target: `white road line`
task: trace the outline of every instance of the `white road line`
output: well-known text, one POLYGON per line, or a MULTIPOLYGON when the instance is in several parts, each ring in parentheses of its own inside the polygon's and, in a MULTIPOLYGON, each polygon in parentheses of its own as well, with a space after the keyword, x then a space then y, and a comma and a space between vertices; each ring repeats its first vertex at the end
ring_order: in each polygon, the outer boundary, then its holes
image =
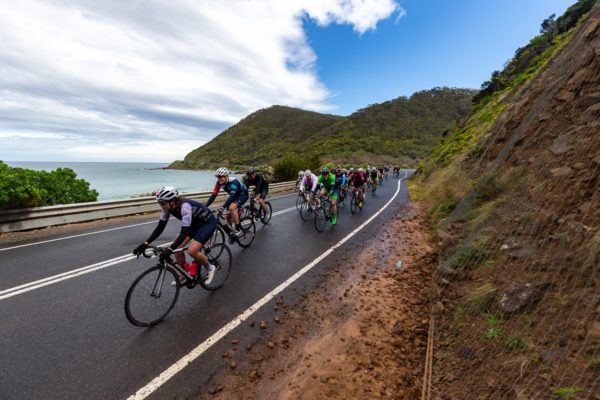
POLYGON ((367 225, 386 209, 394 200, 398 196, 403 178, 399 180, 397 189, 393 197, 378 211, 366 221, 328 250, 293 275, 231 321, 163 372, 129 398, 128 400, 139 400, 144 399, 156 390, 221 339, 248 318, 256 311, 271 300, 290 285, 310 270, 321 261, 342 245, 367 225))
MULTIPOLYGON (((58 238, 41 241, 19 245, 5 248, 0 248, 0 252, 25 247, 42 244, 58 241, 86 236, 114 231, 148 224, 152 224, 156 223, 156 219, 152 221, 135 224, 114 228, 91 232, 81 234, 58 238)), ((269 200, 273 200, 297 194, 295 193, 291 193, 293 194, 284 195, 272 198, 269 200)), ((282 212, 274 213, 272 215, 277 215, 282 212)))
POLYGON ((102 233, 134 227, 143 225, 148 224, 156 223, 156 221, 147 222, 141 223, 120 227, 114 228, 98 231, 90 232, 82 234, 75 235, 59 238, 52 239, 31 243, 14 246, 13 247, 1 248, 0 252, 24 247, 42 244, 52 242, 75 238, 96 234, 102 233))
MULTIPOLYGON (((120 263, 134 259, 136 257, 130 254, 121 256, 94 264, 76 269, 28 283, 0 291, 0 300, 1 300, 31 291, 56 283, 105 268, 116 265, 120 263)), ((286 209, 278 211, 272 214, 272 216, 280 215, 296 209, 294 206, 286 209)), ((169 242, 164 245, 171 243, 169 242)))

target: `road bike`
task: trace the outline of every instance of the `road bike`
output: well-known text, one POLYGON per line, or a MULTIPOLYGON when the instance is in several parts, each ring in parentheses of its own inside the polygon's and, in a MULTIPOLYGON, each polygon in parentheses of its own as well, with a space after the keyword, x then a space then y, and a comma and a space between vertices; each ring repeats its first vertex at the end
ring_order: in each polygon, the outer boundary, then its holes
MULTIPOLYGON (((232 265, 232 255, 230 249, 224 244, 207 244, 201 249, 207 257, 210 264, 216 268, 213 278, 210 283, 205 283, 208 273, 203 265, 199 267, 197 275, 193 277, 182 267, 170 257, 163 259, 159 256, 166 250, 156 246, 149 246, 142 254, 149 259, 153 255, 159 257, 156 265, 148 269, 135 279, 127 292, 124 306, 127 319, 134 325, 140 327, 147 327, 155 325, 162 321, 173 308, 178 298, 181 286, 185 286, 190 289, 195 288, 198 284, 206 290, 213 291, 221 287, 227 279, 230 273, 232 265), (175 282, 174 286, 171 282, 175 282)), ((187 247, 173 251, 174 254, 184 251, 187 247)))
POLYGON ((305 195, 309 196, 307 201, 305 196, 305 199, 301 207, 300 216, 303 221, 307 221, 316 210, 319 204, 317 199, 315 195, 309 191, 305 191, 305 195))
POLYGON ((374 196, 377 189, 377 185, 376 180, 373 180, 373 178, 370 178, 368 182, 369 184, 368 186, 370 187, 371 195, 374 196))
POLYGON ((272 216, 272 207, 269 201, 264 201, 267 212, 263 209, 258 201, 256 201, 254 197, 250 197, 249 204, 243 207, 246 211, 246 215, 248 215, 256 221, 260 220, 264 225, 268 224, 272 216))
POLYGON ((298 196, 296 200, 296 208, 299 213, 301 213, 302 204, 305 202, 305 198, 302 192, 298 192, 298 196))
POLYGON ((327 196, 322 196, 320 202, 315 211, 314 221, 315 229, 319 232, 323 232, 327 223, 327 222, 331 222, 332 213, 331 206, 331 202, 327 196))
POLYGON ((352 192, 352 197, 350 207, 352 214, 354 214, 359 210, 363 211, 362 210, 362 206, 360 205, 359 196, 360 189, 356 188, 354 188, 352 192))
POLYGON ((341 187, 340 186, 339 193, 338 205, 343 207, 345 206, 345 202, 347 195, 347 189, 345 185, 341 187))
POLYGON ((236 235, 231 224, 227 219, 229 212, 217 212, 217 228, 213 234, 210 241, 213 244, 225 243, 225 237, 227 236, 229 243, 232 244, 236 243, 245 248, 249 247, 253 242, 256 232, 256 228, 253 217, 251 215, 247 215, 246 209, 243 207, 238 209, 240 221, 241 231, 236 235))

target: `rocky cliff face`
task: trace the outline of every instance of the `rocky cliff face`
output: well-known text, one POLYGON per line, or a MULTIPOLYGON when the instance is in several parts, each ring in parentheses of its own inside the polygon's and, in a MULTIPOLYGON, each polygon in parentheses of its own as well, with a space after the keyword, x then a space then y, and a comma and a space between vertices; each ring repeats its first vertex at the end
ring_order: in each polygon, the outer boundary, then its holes
POLYGON ((546 64, 539 74, 523 86, 505 94, 499 101, 505 108, 475 145, 444 169, 431 173, 424 183, 453 193, 449 216, 439 221, 438 234, 440 260, 432 290, 436 320, 435 351, 433 373, 434 399, 501 398, 536 399, 541 398, 600 399, 600 47, 600 7, 597 3, 566 46, 546 64))

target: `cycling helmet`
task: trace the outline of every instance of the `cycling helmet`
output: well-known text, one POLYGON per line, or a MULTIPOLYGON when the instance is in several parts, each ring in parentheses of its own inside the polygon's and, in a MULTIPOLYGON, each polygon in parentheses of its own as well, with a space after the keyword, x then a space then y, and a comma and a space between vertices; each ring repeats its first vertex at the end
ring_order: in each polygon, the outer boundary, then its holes
POLYGON ((223 167, 221 167, 215 171, 215 176, 218 177, 225 176, 229 176, 230 172, 227 168, 223 167))
POLYGON ((362 167, 357 170, 360 172, 364 172, 364 170, 362 167))
POLYGON ((325 168, 322 168, 320 172, 322 173, 320 174, 327 174, 329 173, 329 169, 327 167, 323 167, 325 168))
POLYGON ((248 175, 249 175, 253 174, 257 172, 256 169, 257 168, 251 167, 249 169, 248 167, 247 174, 248 175))
POLYGON ((307 169, 304 173, 305 177, 306 175, 307 177, 312 175, 312 174, 311 170, 307 169))
POLYGON ((305 173, 303 171, 299 171, 298 174, 298 176, 301 176, 305 173))
POLYGON ((156 200, 159 202, 165 202, 173 199, 179 197, 179 193, 178 191, 175 187, 171 186, 166 186, 159 189, 156 193, 156 200))

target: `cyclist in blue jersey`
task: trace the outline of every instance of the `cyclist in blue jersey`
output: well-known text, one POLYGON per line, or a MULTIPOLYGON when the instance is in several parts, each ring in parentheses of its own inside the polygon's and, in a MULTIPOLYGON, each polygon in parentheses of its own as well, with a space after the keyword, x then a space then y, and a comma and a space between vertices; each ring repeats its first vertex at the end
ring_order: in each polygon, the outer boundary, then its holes
POLYGON ((176 248, 183 247, 189 243, 188 254, 196 261, 197 265, 190 264, 185 263, 185 256, 182 252, 175 254, 177 262, 193 276, 197 275, 197 266, 205 266, 208 272, 205 283, 209 284, 213 279, 215 267, 209 263, 208 259, 201 251, 206 242, 211 238, 217 226, 217 221, 210 209, 201 203, 193 200, 180 197, 177 189, 171 186, 166 186, 156 191, 156 198, 162 210, 158 224, 148 239, 134 249, 133 254, 138 256, 143 254, 147 247, 151 243, 161 235, 171 216, 181 220, 181 230, 177 237, 160 255, 161 259, 168 259, 176 248))
POLYGON ((230 211, 227 218, 230 223, 233 219, 234 227, 233 235, 240 236, 241 234, 241 228, 238 210, 248 199, 249 196, 247 187, 240 181, 235 178, 229 176, 230 172, 227 168, 223 167, 216 170, 215 175, 217 178, 217 182, 210 197, 205 205, 208 207, 212 204, 221 189, 230 194, 220 210, 221 213, 226 210, 230 211))

